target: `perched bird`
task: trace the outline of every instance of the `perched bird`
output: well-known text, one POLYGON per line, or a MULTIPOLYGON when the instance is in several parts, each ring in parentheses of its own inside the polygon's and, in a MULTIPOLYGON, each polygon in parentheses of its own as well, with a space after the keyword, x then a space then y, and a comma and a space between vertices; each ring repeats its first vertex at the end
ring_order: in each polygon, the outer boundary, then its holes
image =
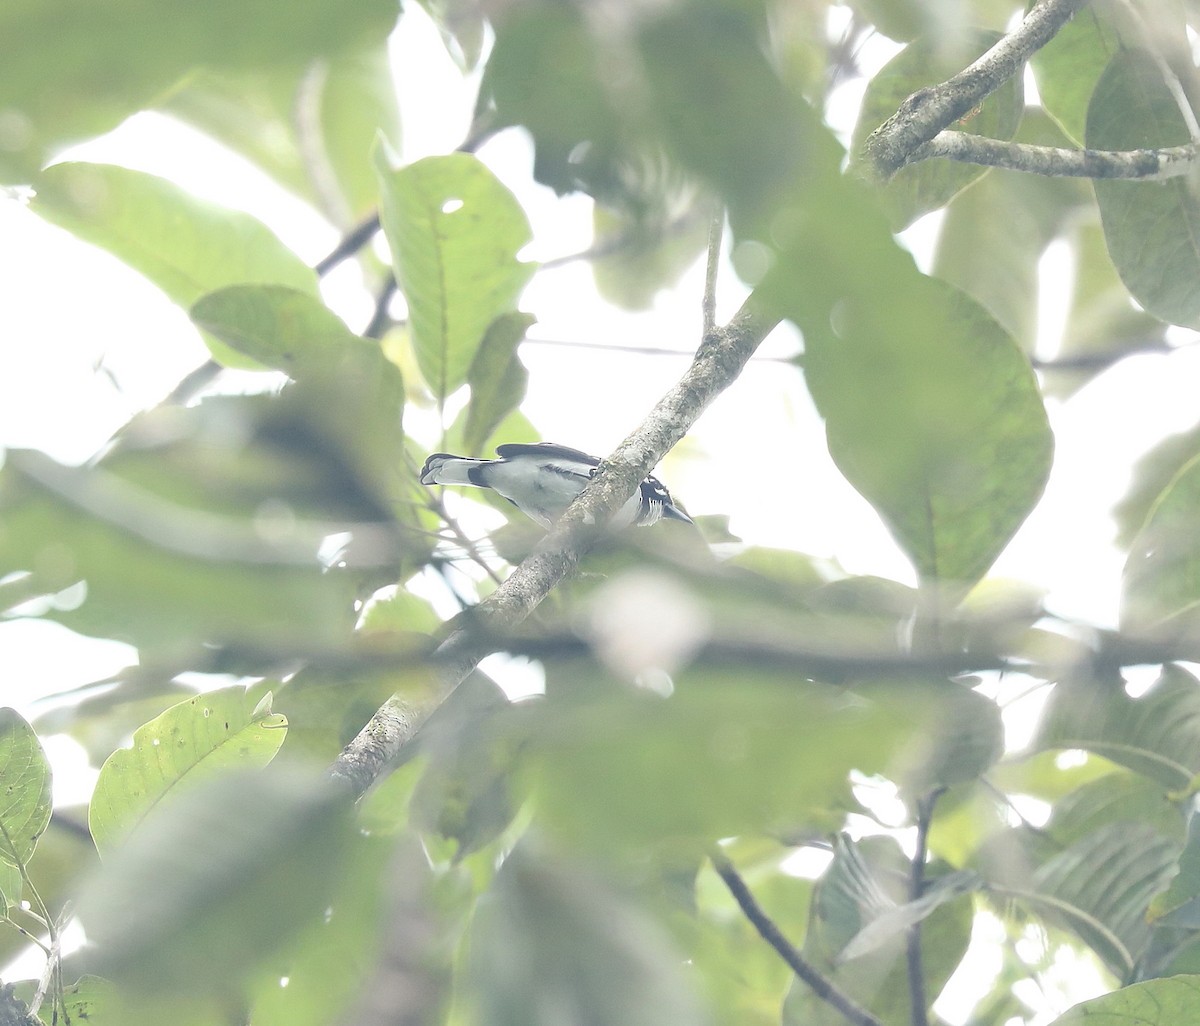
MULTIPOLYGON (((553 443, 501 444, 496 450, 499 459, 489 460, 436 453, 428 456, 419 479, 423 485, 468 485, 492 489, 534 520, 548 528, 561 516, 594 474, 601 460, 578 450, 553 443)), ((638 489, 612 519, 612 527, 646 526, 665 518, 691 523, 690 517, 675 505, 667 489, 654 476, 646 476, 638 489)))

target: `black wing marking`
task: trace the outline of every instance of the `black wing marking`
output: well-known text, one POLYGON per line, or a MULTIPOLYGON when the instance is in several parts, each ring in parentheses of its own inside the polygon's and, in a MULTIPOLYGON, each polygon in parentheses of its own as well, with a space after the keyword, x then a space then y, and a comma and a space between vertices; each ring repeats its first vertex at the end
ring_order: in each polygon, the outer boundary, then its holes
POLYGON ((510 443, 497 446, 496 452, 503 460, 526 455, 575 461, 594 468, 600 464, 600 459, 576 449, 550 442, 540 443, 510 443))

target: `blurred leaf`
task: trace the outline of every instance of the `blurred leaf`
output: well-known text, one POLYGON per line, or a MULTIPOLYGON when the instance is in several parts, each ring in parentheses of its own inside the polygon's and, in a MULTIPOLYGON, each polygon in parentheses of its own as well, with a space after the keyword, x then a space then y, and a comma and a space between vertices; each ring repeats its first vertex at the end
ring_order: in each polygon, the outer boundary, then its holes
POLYGON ((1138 983, 1077 1005, 1052 1022, 1051 1026, 1161 1026, 1195 1021, 1200 1015, 1200 976, 1182 975, 1138 983))
POLYGON ((1005 895, 1028 903, 1040 914, 1075 934, 1098 954, 1119 979, 1127 979, 1149 942, 1151 929, 1146 918, 1151 898, 1166 888, 1175 871, 1182 843, 1165 838, 1151 826, 1121 821, 1088 834, 1035 869, 1027 885, 1005 895))
POLYGON ((1117 771, 1085 784, 1062 798, 1054 805, 1051 817, 1043 830, 1061 845, 1068 845, 1104 826, 1117 822, 1137 822, 1150 825, 1164 837, 1184 840, 1185 819, 1177 801, 1173 801, 1160 782, 1139 774, 1117 771))
POLYGON ((482 162, 465 152, 428 158, 398 170, 391 170, 382 149, 376 155, 382 195, 381 220, 391 248, 397 283, 408 304, 413 343, 422 373, 438 400, 443 400, 464 383, 488 328, 501 315, 515 312, 518 297, 534 273, 534 265, 517 261, 517 252, 531 240, 530 224, 516 199, 482 162))
MULTIPOLYGON (((308 294, 280 286, 236 286, 205 295, 189 311, 194 322, 232 348, 262 364, 284 371, 297 383, 286 395, 324 450, 333 447, 339 462, 366 493, 372 496, 402 524, 421 531, 415 508, 418 502, 416 485, 402 460, 404 387, 398 370, 383 354, 378 342, 354 335, 332 311, 308 294)), ((406 537, 419 550, 428 546, 415 533, 406 537)))
POLYGON ((1126 353, 1154 347, 1166 348, 1165 333, 1167 325, 1135 305, 1112 263, 1100 225, 1088 223, 1078 227, 1074 240, 1075 269, 1073 290, 1062 337, 1053 359, 1066 363, 1065 369, 1042 368, 1045 394, 1065 398, 1126 353), (1070 368, 1072 361, 1081 365, 1078 369, 1070 368))
POLYGON ((1144 524, 1131 543, 1122 581, 1121 622, 1123 627, 1133 631, 1183 630, 1196 625, 1200 611, 1200 532, 1197 528, 1195 513, 1200 497, 1200 456, 1186 463, 1152 506, 1144 524))
MULTIPOLYGON (((49 823, 51 811, 51 769, 36 733, 26 720, 11 707, 0 708, 0 779, 3 783, 0 799, 0 860, 10 866, 18 867, 27 865, 41 836, 49 823)), ((8 901, 20 901, 18 892, 4 895, 8 901)))
POLYGON ((811 165, 825 167, 835 150, 812 112, 799 97, 791 96, 763 51, 760 41, 764 27, 751 6, 705 4, 672 11, 643 25, 638 44, 659 134, 686 167, 715 188, 729 209, 734 225, 759 224, 787 189, 793 187, 811 165))
MULTIPOLYGON (((1092 195, 1084 183, 1068 179, 1037 176, 995 168, 969 189, 962 190, 949 202, 938 238, 933 274, 959 288, 981 303, 1026 352, 1032 352, 1038 336, 1038 263, 1043 251, 1062 229, 1063 223, 1085 206, 1091 207, 1092 195)), ((1062 147, 1070 144, 1044 115, 1034 110, 1026 113, 1016 138, 1019 142, 1062 147)))
POLYGON ((522 846, 507 857, 479 908, 471 928, 467 983, 477 1009, 489 1026, 560 1026, 565 1022, 585 1022, 594 1026, 659 1026, 663 1023, 691 1026, 707 1023, 677 955, 657 924, 626 897, 601 880, 569 864, 540 857, 522 846))
POLYGON ((842 293, 832 307, 833 324, 808 335, 809 316, 799 323, 806 332, 805 375, 819 411, 825 417, 831 454, 846 477, 875 506, 926 583, 974 583, 986 571, 1040 497, 1051 463, 1052 437, 1032 373, 1016 345, 980 306, 950 286, 933 279, 912 276, 904 295, 893 287, 894 306, 842 293))
POLYGON ((382 39, 369 47, 298 65, 232 71, 207 67, 194 70, 164 101, 164 109, 201 129, 246 156, 283 185, 315 206, 343 230, 368 214, 378 202, 378 185, 370 164, 370 151, 380 131, 395 145, 400 144, 400 117, 386 49, 382 39))
MULTIPOLYGON (((910 44, 879 71, 869 82, 851 142, 851 153, 859 153, 867 137, 898 109, 905 99, 922 88, 945 81, 999 41, 1001 33, 979 31, 961 40, 961 47, 949 52, 943 33, 910 44)), ((986 168, 937 158, 917 162, 900 169, 882 188, 883 205, 895 231, 906 227, 923 214, 942 207, 955 195, 986 172, 986 168)), ((1002 140, 1012 139, 1019 126, 1024 106, 1022 77, 1015 74, 976 108, 950 127, 955 130, 1002 140)))
POLYGON ((11 453, 0 477, 0 564, 32 570, 41 594, 52 595, 85 581, 87 592, 51 607, 44 615, 85 634, 131 640, 144 649, 171 651, 170 664, 196 657, 199 643, 243 642, 256 650, 344 643, 353 625, 354 581, 344 574, 325 570, 317 559, 317 538, 295 538, 288 519, 282 532, 260 531, 268 523, 212 515, 165 499, 108 471, 60 467, 37 453, 11 453))
MULTIPOLYGON (((815 886, 803 954, 845 992, 891 1026, 909 1023, 911 1012, 906 978, 905 941, 902 935, 891 936, 868 953, 845 959, 838 958, 861 931, 906 902, 910 865, 893 838, 869 837, 857 842, 841 841, 835 846, 835 859, 815 886)), ((961 897, 940 904, 924 919, 922 929, 923 968, 928 999, 932 1001, 961 960, 969 941, 972 912, 969 900, 961 897)), ((798 980, 793 980, 784 1008, 784 1026, 831 1026, 845 1019, 798 980)), ((943 867, 927 866, 929 885, 934 887, 943 867)))
MULTIPOLYGON (((845 790, 850 769, 886 773, 921 747, 920 735, 930 727, 936 704, 902 686, 886 693, 882 688, 869 700, 825 687, 738 673, 733 680, 694 668, 681 677, 679 689, 667 699, 621 690, 608 679, 595 680, 584 666, 570 665, 571 693, 513 712, 528 741, 529 772, 544 824, 601 848, 662 846, 670 850, 691 850, 720 838, 746 833, 786 832, 816 822, 824 826, 832 822, 831 803, 845 790)), ((551 665, 548 674, 567 672, 551 665)))
MULTIPOLYGON (((263 224, 250 215, 201 200, 165 179, 114 165, 62 163, 45 170, 36 180, 37 194, 30 207, 47 220, 108 251, 148 278, 185 310, 205 292, 238 283, 274 283, 288 285, 316 296, 316 275, 263 224)), ((213 357, 228 366, 259 367, 218 341, 205 336, 213 357)))
POLYGON ((1185 466, 1189 465, 1200 452, 1200 423, 1187 431, 1167 436, 1144 454, 1135 465, 1129 490, 1113 511, 1118 527, 1117 543, 1129 549, 1160 498, 1164 495, 1185 466))
POLYGON ((96 949, 96 966, 106 977, 136 993, 235 999, 240 987, 327 905, 344 861, 348 841, 350 802, 319 773, 236 771, 216 775, 157 808, 124 843, 115 849, 80 901, 80 916, 96 949))
POLYGON ((1123 48, 1120 36, 1111 20, 1113 4, 1096 0, 1076 12, 1046 45, 1035 53, 1031 62, 1042 106, 1077 146, 1084 144, 1088 106, 1097 83, 1114 53, 1123 48))
POLYGON ((1068 678, 1058 683, 1044 711, 1034 745, 1038 749, 1082 749, 1100 755, 1177 791, 1187 787, 1200 768, 1200 681, 1178 666, 1167 665, 1155 685, 1136 700, 1127 696, 1120 677, 1090 677, 1068 678))
POLYGON ((482 54, 485 37, 485 21, 482 10, 477 0, 418 0, 438 26, 447 50, 463 71, 471 71, 475 69, 482 54))
POLYGON ((49 155, 65 144, 112 129, 129 114, 150 103, 190 69, 199 65, 231 69, 262 68, 332 55, 370 39, 382 40, 394 24, 398 10, 397 0, 366 0, 346 10, 334 9, 319 0, 302 0, 284 7, 267 0, 216 0, 200 5, 174 0, 147 5, 136 0, 111 0, 102 9, 75 5, 66 0, 16 0, 0 10, 0 37, 9 40, 5 68, 0 80, 0 108, 14 115, 0 149, 0 181, 27 181, 49 155))
POLYGON ((228 1017, 217 1002, 198 1000, 194 997, 147 999, 131 995, 101 977, 87 974, 65 990, 66 1008, 72 1023, 78 1022, 93 1026, 156 1026, 167 1021, 173 1026, 228 1026, 228 1017))
POLYGON ((526 313, 510 313, 501 315, 488 327, 469 367, 467 378, 471 391, 464 436, 466 454, 478 454, 501 422, 518 408, 526 393, 528 373, 517 355, 517 348, 536 318, 526 313))
POLYGON ((89 809, 88 823, 98 850, 105 857, 164 800, 172 800, 184 789, 235 767, 255 768, 267 765, 274 757, 287 735, 287 718, 257 706, 244 687, 236 685, 180 702, 134 732, 132 746, 115 751, 102 766, 89 809))
POLYGON ((1178 872, 1166 890, 1155 896, 1148 911, 1148 918, 1158 927, 1182 927, 1193 930, 1200 928, 1200 818, 1193 813, 1188 824, 1186 842, 1179 858, 1178 872))
MULTIPOLYGON (((1152 315, 1176 324, 1200 328, 1200 219, 1200 203, 1188 178, 1176 178, 1164 182, 1094 181, 1094 185, 1110 254, 1118 272, 1135 299, 1152 315)), ((1088 109, 1087 144, 1090 148, 1122 150, 1166 147, 1188 143, 1190 136, 1174 97, 1153 57, 1142 50, 1119 50, 1100 78, 1088 109)))
POLYGON ((615 165, 621 148, 618 140, 627 129, 625 119, 632 111, 621 111, 615 89, 623 80, 604 60, 620 59, 620 50, 602 55, 594 45, 582 10, 572 5, 537 0, 517 5, 495 23, 496 39, 486 67, 481 92, 495 104, 497 125, 524 125, 533 137, 535 147, 534 178, 561 193, 582 188, 598 197, 616 189, 615 165))
POLYGON ((355 837, 349 846, 344 866, 335 879, 330 900, 296 935, 287 948, 274 959, 253 997, 251 1019, 255 1026, 330 1026, 338 1021, 359 996, 375 968, 381 928, 389 911, 388 890, 398 886, 411 886, 411 877, 394 882, 389 876, 395 845, 371 838, 355 837))

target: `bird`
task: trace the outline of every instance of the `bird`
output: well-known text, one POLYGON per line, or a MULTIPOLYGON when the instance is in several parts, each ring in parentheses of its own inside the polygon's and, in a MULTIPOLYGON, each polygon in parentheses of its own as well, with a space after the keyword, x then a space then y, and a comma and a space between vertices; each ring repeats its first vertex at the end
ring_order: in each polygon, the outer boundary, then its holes
MULTIPOLYGON (((492 489, 536 522, 549 530, 594 475, 601 460, 579 450, 549 442, 503 444, 496 448, 497 459, 471 458, 436 452, 427 458, 421 472, 420 481, 423 485, 466 485, 492 489)), ((614 515, 610 526, 617 528, 651 525, 664 518, 692 524, 692 519, 675 503, 666 487, 655 477, 647 476, 633 495, 614 515)))

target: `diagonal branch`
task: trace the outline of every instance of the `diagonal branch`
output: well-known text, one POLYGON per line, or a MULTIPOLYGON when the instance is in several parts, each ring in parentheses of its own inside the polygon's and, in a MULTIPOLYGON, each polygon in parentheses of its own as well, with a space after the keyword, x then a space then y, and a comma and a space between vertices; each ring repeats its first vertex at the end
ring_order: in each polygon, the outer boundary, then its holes
MULTIPOLYGON (((462 625, 445 640, 434 655, 437 702, 450 693, 492 649, 486 638, 506 633, 524 620, 557 584, 575 573, 581 558, 602 533, 610 517, 632 495, 644 477, 689 430, 709 403, 735 381, 754 352, 780 319, 765 310, 752 294, 729 323, 706 333, 691 365, 674 387, 657 403, 640 426, 599 466, 597 473, 536 550, 515 569, 500 587, 469 612, 462 625), (473 622, 483 629, 472 631, 473 622)), ((419 728, 434 706, 396 696, 384 705, 336 759, 330 773, 361 795, 386 768, 402 746, 419 728)))
POLYGON ((862 149, 866 167, 881 180, 886 180, 912 159, 916 150, 972 110, 1013 75, 1019 74, 1026 61, 1038 50, 1043 47, 1087 0, 1040 0, 1028 13, 1020 26, 965 69, 941 84, 921 89, 907 98, 893 115, 870 135, 862 149))

